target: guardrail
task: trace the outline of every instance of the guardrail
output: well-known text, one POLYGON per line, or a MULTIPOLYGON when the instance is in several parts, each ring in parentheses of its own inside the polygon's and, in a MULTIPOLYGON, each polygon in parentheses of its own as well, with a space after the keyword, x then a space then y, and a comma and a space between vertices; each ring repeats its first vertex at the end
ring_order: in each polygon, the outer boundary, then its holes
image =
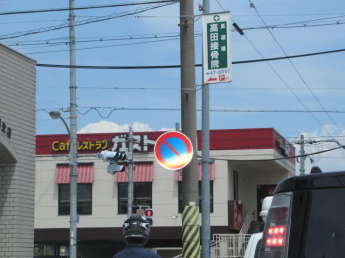
POLYGON ((247 246, 251 235, 249 234, 214 234, 213 237, 213 241, 217 243, 211 250, 211 256, 214 258, 243 258, 247 246))
MULTIPOLYGON (((214 258, 243 258, 247 246, 250 238, 252 236, 249 234, 215 234, 213 235, 213 239, 211 242, 211 257, 214 258)), ((182 258, 183 256, 182 254, 175 256, 171 258, 182 258)))

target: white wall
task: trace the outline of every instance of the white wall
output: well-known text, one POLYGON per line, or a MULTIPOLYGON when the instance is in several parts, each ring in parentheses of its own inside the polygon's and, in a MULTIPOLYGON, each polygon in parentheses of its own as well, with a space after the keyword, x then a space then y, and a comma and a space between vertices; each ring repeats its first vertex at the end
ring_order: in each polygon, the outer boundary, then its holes
POLYGON ((36 101, 36 62, 28 57, 0 43, 0 114, 1 124, 5 123, 7 127, 5 132, 0 131, 0 257, 4 258, 13 257, 33 258, 33 243, 34 233, 33 229, 34 211, 33 200, 34 202, 35 157, 36 101), (11 137, 7 137, 8 128, 12 129, 11 137))
MULTIPOLYGON (((275 184, 289 175, 285 173, 275 173, 271 174, 259 173, 233 168, 227 160, 215 160, 215 176, 213 188, 214 192, 214 211, 211 215, 211 226, 227 226, 228 222, 228 200, 233 200, 233 169, 239 171, 239 195, 245 206, 251 199, 256 200, 256 184, 275 184)), ((84 155, 78 159, 78 162, 93 162, 95 170, 93 188, 93 204, 92 215, 81 215, 78 227, 121 227, 123 222, 127 218, 125 214, 117 215, 117 184, 114 180, 114 177, 106 173, 107 163, 100 160, 93 155, 89 157, 84 155)), ((57 163, 68 163, 68 156, 41 156, 36 158, 36 203, 35 228, 69 228, 69 216, 58 216, 58 186, 55 182, 55 169, 57 163)), ((175 172, 164 169, 156 162, 152 153, 148 154, 137 154, 133 157, 136 162, 145 161, 154 161, 154 169, 152 190, 153 190, 152 205, 155 212, 154 217, 155 226, 160 227, 181 226, 181 214, 178 214, 178 183, 174 180, 175 172)), ((241 152, 235 151, 212 151, 210 156, 214 157, 228 159, 233 157, 233 152, 237 155, 241 152)), ((251 158, 258 153, 258 149, 254 151, 247 151, 246 155, 252 153, 251 158)), ((265 149, 262 156, 267 158, 268 153, 265 149)), ((270 156, 273 158, 272 151, 270 156)))

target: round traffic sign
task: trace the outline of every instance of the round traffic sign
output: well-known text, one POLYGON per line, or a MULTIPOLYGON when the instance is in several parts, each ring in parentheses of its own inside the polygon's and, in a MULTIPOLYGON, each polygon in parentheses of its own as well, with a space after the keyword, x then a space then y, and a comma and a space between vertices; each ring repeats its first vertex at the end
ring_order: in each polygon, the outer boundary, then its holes
POLYGON ((167 169, 172 170, 177 170, 182 168, 186 166, 191 160, 193 156, 193 149, 192 144, 188 137, 182 133, 176 131, 172 132, 168 132, 161 135, 157 140, 154 149, 155 156, 160 165, 167 169))

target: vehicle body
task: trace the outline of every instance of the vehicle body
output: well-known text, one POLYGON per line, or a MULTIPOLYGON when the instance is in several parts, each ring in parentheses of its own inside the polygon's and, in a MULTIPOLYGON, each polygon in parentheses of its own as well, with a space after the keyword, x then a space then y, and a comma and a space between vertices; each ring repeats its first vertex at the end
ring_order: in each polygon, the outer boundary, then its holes
MULTIPOLYGON (((261 231, 260 233, 256 233, 251 236, 248 243, 244 256, 244 258, 258 258, 260 248, 261 244, 261 241, 263 233, 261 231)), ((260 217, 261 216, 263 221, 266 222, 267 215, 272 202, 273 197, 269 196, 264 199, 262 205, 262 209, 260 213, 260 217)))
POLYGON ((341 258, 345 256, 345 172, 334 172, 330 173, 321 173, 298 176, 289 178, 283 181, 277 186, 267 218, 261 244, 259 258, 341 258))
POLYGON ((245 251, 244 258, 258 258, 259 253, 261 244, 262 237, 263 233, 262 232, 260 233, 256 233, 251 236, 245 251))

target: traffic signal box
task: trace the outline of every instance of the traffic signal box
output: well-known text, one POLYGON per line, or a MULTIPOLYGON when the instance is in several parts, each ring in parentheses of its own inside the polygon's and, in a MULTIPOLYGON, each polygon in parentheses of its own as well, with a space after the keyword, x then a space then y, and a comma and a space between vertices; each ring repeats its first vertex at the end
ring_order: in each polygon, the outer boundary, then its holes
POLYGON ((153 209, 145 209, 145 216, 147 221, 148 221, 151 226, 153 225, 153 209))

